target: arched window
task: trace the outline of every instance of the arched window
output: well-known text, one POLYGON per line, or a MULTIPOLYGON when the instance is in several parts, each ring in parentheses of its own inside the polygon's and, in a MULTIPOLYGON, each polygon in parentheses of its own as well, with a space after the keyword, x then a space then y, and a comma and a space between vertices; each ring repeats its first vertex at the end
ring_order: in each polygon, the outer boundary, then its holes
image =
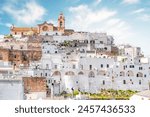
POLYGON ((60 21, 60 27, 64 26, 63 25, 62 21, 60 21))
POLYGON ((52 77, 56 77, 60 79, 61 82, 61 75, 60 71, 55 71, 52 75, 52 77))
POLYGON ((69 71, 65 73, 65 75, 74 76, 76 74, 74 72, 70 71, 69 71))
POLYGON ((79 75, 83 75, 85 74, 81 71, 77 74, 79 75))
POLYGON ((52 75, 53 76, 61 76, 61 73, 59 71, 55 71, 52 75))
POLYGON ((137 73, 137 77, 143 77, 143 73, 139 72, 137 73))
POLYGON ((94 72, 92 71, 91 71, 88 76, 90 78, 94 78, 95 76, 94 72))

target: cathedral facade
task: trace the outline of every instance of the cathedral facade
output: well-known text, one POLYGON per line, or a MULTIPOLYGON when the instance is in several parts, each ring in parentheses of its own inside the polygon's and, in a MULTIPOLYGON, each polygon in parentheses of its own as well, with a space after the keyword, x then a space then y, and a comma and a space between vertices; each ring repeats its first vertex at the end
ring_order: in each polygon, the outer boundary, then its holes
POLYGON ((43 32, 54 32, 52 31, 61 32, 63 34, 64 34, 68 35, 73 33, 75 31, 71 29, 65 29, 65 18, 63 14, 64 13, 60 13, 59 17, 58 18, 58 26, 55 26, 51 23, 49 23, 45 21, 44 23, 40 24, 39 24, 35 27, 20 27, 12 26, 10 29, 11 34, 14 35, 39 35, 43 32))

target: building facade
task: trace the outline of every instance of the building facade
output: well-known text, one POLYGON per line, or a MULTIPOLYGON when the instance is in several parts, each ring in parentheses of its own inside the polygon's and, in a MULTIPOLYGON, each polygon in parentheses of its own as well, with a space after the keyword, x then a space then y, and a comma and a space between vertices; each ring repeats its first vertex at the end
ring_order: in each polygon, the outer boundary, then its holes
POLYGON ((58 18, 58 26, 55 26, 51 23, 49 23, 45 21, 44 23, 40 24, 39 24, 35 27, 17 27, 13 25, 10 29, 11 34, 14 35, 23 35, 21 36, 26 35, 39 35, 43 33, 44 32, 54 32, 52 31, 60 32, 64 34, 72 34, 74 31, 71 29, 65 29, 65 18, 63 14, 64 13, 60 13, 59 17, 58 18))

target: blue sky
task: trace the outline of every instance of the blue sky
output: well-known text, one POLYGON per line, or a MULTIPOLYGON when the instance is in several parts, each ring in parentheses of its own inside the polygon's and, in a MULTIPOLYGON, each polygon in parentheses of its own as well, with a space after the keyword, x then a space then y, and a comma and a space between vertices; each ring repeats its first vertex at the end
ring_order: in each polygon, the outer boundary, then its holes
POLYGON ((108 34, 113 35, 117 44, 123 43, 130 44, 134 46, 138 46, 142 48, 143 52, 147 55, 150 55, 150 48, 149 44, 150 40, 150 0, 1 0, 0 5, 0 34, 9 34, 9 27, 13 24, 16 26, 35 26, 40 23, 47 21, 57 25, 57 18, 60 12, 64 13, 66 20, 66 27, 75 29, 77 31, 104 32, 107 32, 108 34))

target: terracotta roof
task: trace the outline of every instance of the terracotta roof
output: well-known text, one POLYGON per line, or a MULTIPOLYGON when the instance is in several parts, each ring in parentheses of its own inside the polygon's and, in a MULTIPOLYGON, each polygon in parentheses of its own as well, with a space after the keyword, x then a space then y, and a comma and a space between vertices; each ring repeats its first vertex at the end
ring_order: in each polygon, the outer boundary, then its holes
POLYGON ((74 30, 72 29, 65 29, 65 32, 74 32, 74 30))
POLYGON ((41 26, 45 24, 52 25, 54 25, 52 23, 48 23, 45 21, 44 23, 40 24, 37 25, 40 26, 41 26))
POLYGON ((14 27, 10 30, 14 31, 18 31, 16 32, 21 31, 19 32, 24 31, 33 31, 37 32, 39 30, 37 28, 33 27, 14 27))

